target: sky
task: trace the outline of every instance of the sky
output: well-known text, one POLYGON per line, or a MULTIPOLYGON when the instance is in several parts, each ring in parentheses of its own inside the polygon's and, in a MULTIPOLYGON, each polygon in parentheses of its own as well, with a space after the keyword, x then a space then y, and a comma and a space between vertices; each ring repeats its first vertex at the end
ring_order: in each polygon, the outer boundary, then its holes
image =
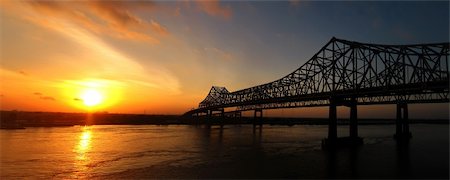
MULTIPOLYGON (((210 1, 0 1, 1 60, 0 75, 0 109, 8 110, 75 112, 104 111, 116 113, 181 114, 195 107, 207 95, 211 85, 224 86, 233 91, 273 81, 292 72, 308 60, 333 37, 355 41, 382 44, 404 44, 449 42, 449 1, 438 2, 370 1, 366 2, 348 1, 339 2, 311 1, 210 1)), ((417 117, 448 118, 448 104, 430 104, 426 105, 412 105, 412 117, 417 117)), ((302 108, 290 110, 277 110, 266 113, 275 116, 299 116, 314 117, 327 115, 327 108, 302 108)), ((395 106, 368 106, 359 108, 362 117, 395 117, 395 106)), ((347 110, 340 108, 341 114, 348 114, 347 110)))

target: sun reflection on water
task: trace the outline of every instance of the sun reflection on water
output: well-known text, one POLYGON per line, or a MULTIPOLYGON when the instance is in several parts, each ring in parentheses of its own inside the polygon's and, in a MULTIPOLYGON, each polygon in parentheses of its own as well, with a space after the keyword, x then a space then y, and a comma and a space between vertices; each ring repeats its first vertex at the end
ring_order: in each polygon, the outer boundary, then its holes
POLYGON ((76 172, 75 176, 78 177, 83 174, 88 170, 88 166, 90 162, 89 153, 91 151, 92 137, 92 132, 89 126, 86 126, 82 128, 82 132, 79 136, 78 144, 74 147, 74 151, 76 152, 76 156, 75 161, 76 172))
POLYGON ((86 158, 86 154, 89 150, 91 147, 91 140, 92 134, 91 130, 87 127, 84 127, 82 132, 79 138, 79 142, 76 148, 76 152, 78 153, 78 159, 81 160, 85 160, 86 158))

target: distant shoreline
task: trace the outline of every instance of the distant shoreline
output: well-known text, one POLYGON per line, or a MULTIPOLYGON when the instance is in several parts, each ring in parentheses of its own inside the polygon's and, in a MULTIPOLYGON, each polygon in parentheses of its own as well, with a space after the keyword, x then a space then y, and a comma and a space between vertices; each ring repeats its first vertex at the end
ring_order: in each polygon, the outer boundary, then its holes
MULTIPOLYGON (((120 114, 98 113, 91 114, 89 115, 85 113, 65 113, 43 112, 2 111, 0 111, 0 125, 2 127, 19 124, 24 127, 52 127, 63 126, 86 125, 200 125, 204 124, 215 125, 246 124, 254 124, 254 117, 248 117, 232 118, 224 117, 214 117, 210 118, 202 117, 194 118, 186 117, 182 117, 178 115, 156 115, 134 114, 120 114)), ((328 125, 328 118, 300 118, 270 117, 264 117, 262 123, 266 125, 286 125, 290 126, 295 125, 328 125)), ((358 124, 363 125, 372 125, 395 124, 395 119, 373 119, 363 118, 358 120, 358 124)), ((449 124, 449 119, 410 119, 411 124, 423 123, 426 124, 449 124)), ((345 125, 349 123, 349 119, 338 119, 338 125, 345 125)))

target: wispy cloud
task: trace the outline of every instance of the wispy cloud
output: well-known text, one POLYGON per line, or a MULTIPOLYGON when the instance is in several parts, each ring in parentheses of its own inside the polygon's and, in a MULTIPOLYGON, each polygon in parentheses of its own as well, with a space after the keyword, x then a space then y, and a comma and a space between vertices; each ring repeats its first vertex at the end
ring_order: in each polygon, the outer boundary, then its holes
POLYGON ((53 97, 49 96, 45 96, 41 93, 40 92, 36 92, 32 94, 36 95, 39 99, 43 100, 47 100, 54 101, 57 100, 53 97))
POLYGON ((233 14, 231 8, 227 6, 222 6, 218 0, 209 0, 205 1, 195 1, 197 4, 199 9, 207 14, 212 16, 216 16, 221 17, 225 19, 229 19, 231 18, 233 14))
POLYGON ((27 76, 28 74, 21 70, 22 71, 18 71, 18 73, 23 74, 21 75, 27 76))
POLYGON ((150 24, 153 30, 154 31, 162 35, 166 35, 169 34, 168 30, 160 24, 153 20, 151 20, 150 24))
POLYGON ((55 101, 56 99, 52 97, 48 96, 41 96, 40 99, 45 100, 55 101))
MULTIPOLYGON (((82 47, 79 57, 71 57, 67 59, 62 58, 58 58, 58 62, 67 61, 67 63, 59 63, 65 65, 70 64, 75 66, 72 71, 82 71, 84 78, 113 79, 123 82, 160 89, 164 89, 169 93, 180 93, 178 79, 167 69, 154 61, 145 61, 145 68, 138 59, 133 58, 113 47, 101 38, 104 34, 116 38, 135 41, 145 41, 154 44, 159 43, 159 39, 170 34, 169 30, 163 25, 156 20, 147 17, 147 20, 138 16, 149 11, 157 11, 158 6, 155 3, 146 1, 84 1, 7 1, 2 3, 1 9, 11 13, 26 20, 60 34, 66 37, 82 47), (76 63, 72 60, 76 58, 76 63)), ((66 78, 63 74, 58 74, 60 79, 70 79, 77 80, 76 75, 66 78)), ((55 68, 61 68, 54 64, 55 68)))
POLYGON ((217 56, 221 58, 222 59, 227 60, 231 60, 233 59, 233 55, 230 53, 215 47, 211 47, 213 48, 204 48, 204 51, 207 53, 212 53, 217 56))
POLYGON ((160 42, 158 35, 168 35, 169 33, 166 27, 152 19, 150 21, 140 18, 135 11, 141 9, 150 10, 155 9, 154 3, 150 2, 122 1, 110 1, 106 2, 102 1, 25 1, 25 3, 5 3, 10 6, 17 6, 14 8, 21 8, 28 13, 22 14, 27 19, 39 25, 55 29, 60 28, 65 28, 66 24, 74 24, 98 35, 108 35, 112 37, 126 40, 139 41, 143 41, 155 44, 160 42))

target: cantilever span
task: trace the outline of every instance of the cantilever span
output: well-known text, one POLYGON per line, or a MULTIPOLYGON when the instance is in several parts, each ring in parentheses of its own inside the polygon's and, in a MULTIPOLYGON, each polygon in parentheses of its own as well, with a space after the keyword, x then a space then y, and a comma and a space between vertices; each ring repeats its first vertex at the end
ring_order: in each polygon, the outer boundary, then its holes
POLYGON ((357 124, 357 105, 382 104, 397 104, 396 132, 395 137, 399 139, 408 139, 412 136, 409 131, 408 108, 408 103, 449 103, 449 43, 418 44, 408 45, 384 45, 363 43, 339 39, 334 37, 305 63, 293 72, 275 81, 241 90, 230 92, 224 87, 213 86, 205 99, 201 101, 197 109, 186 112, 184 116, 199 116, 204 113, 209 117, 215 111, 219 111, 221 116, 229 115, 234 116, 240 116, 241 111, 255 110, 255 125, 257 119, 261 120, 263 109, 289 108, 300 107, 329 106, 328 140, 324 140, 324 144, 335 144, 340 141, 337 137, 337 106, 346 106, 350 108, 350 139, 342 138, 346 141, 350 140, 359 144, 363 141, 358 137, 357 124), (224 113, 225 108, 232 109, 230 112, 224 113), (256 117, 259 112, 259 118, 256 117))
POLYGON ((283 108, 321 106, 330 106, 330 99, 355 99, 357 104, 363 105, 372 104, 423 103, 430 103, 449 102, 449 43, 420 44, 408 45, 386 45, 362 43, 333 38, 315 54, 303 65, 293 72, 275 81, 241 90, 230 92, 224 87, 213 86, 205 99, 201 101, 198 108, 185 113, 185 115, 193 115, 223 108, 235 107, 237 111, 283 108))
POLYGON ((298 69, 282 78, 272 82, 249 88, 231 92, 224 87, 213 86, 204 100, 200 103, 198 108, 187 112, 186 116, 219 108, 234 107, 239 111, 258 109, 267 109, 316 106, 329 106, 331 97, 341 99, 356 98, 358 104, 394 104, 399 102, 412 103, 426 103, 449 102, 449 43, 402 45, 383 45, 362 43, 333 38, 308 61, 298 69))

